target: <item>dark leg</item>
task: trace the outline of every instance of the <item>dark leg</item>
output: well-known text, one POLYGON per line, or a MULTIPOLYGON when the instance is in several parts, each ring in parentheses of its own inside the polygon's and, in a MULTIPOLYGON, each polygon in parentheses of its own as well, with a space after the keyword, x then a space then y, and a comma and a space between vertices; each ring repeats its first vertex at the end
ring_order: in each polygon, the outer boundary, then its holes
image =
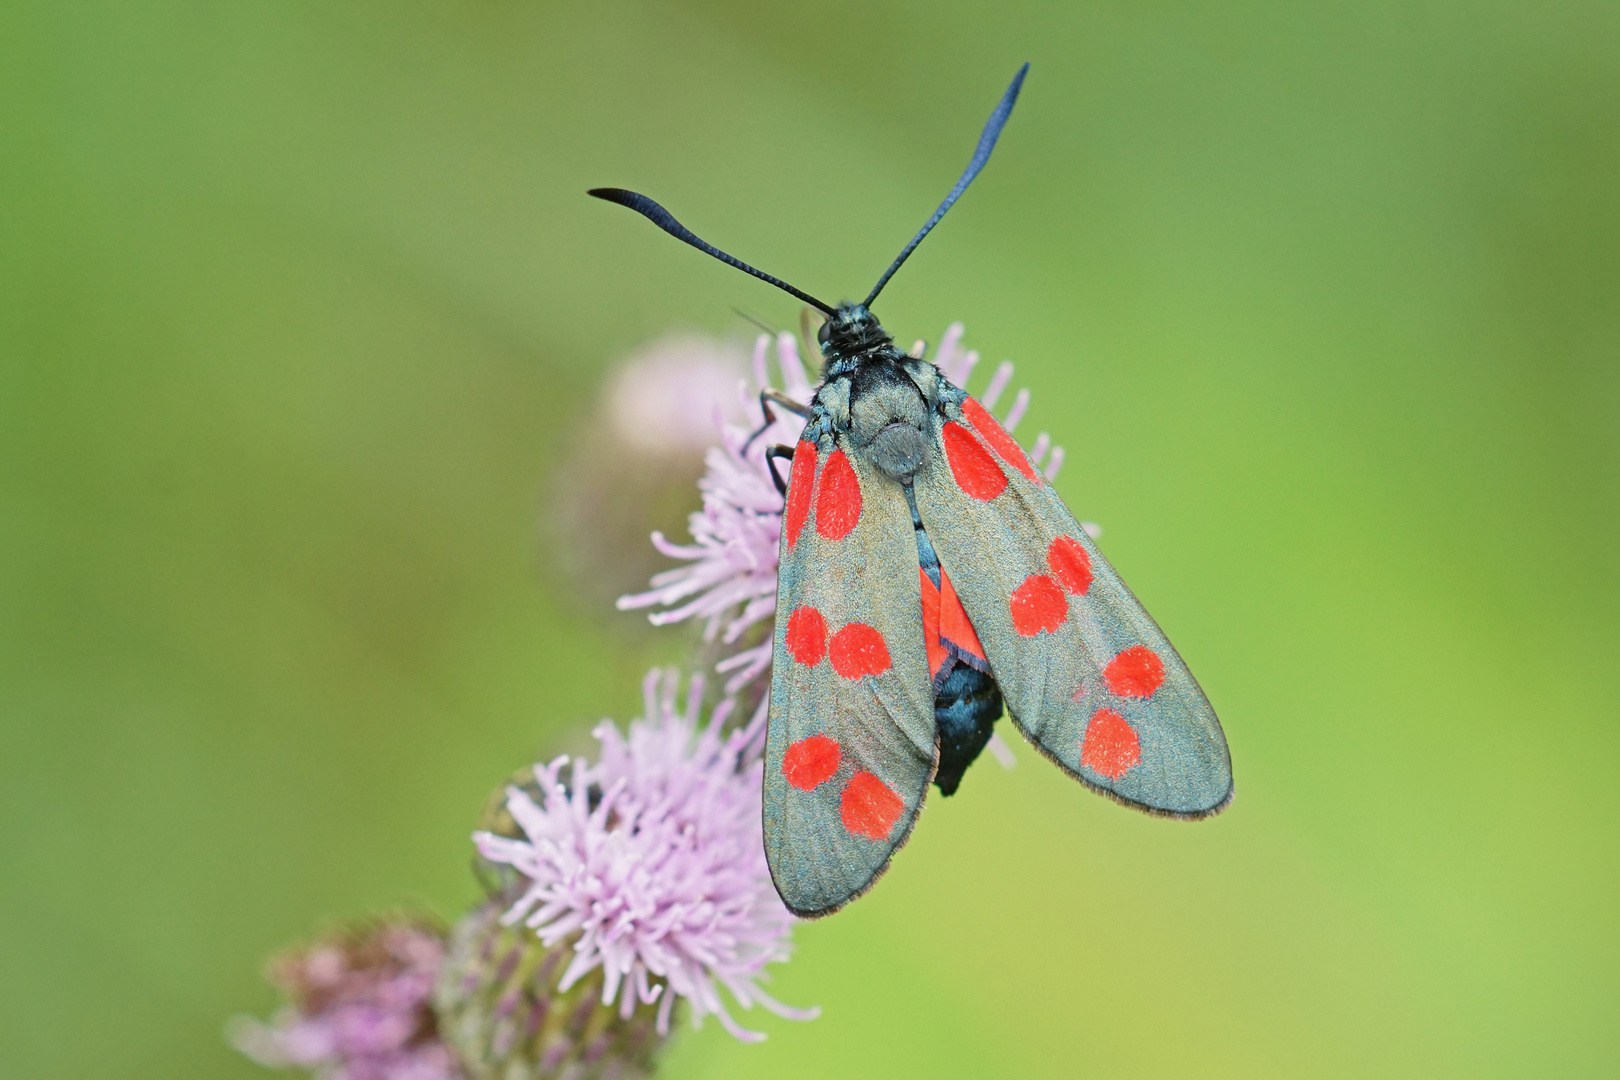
POLYGON ((742 453, 746 454, 753 441, 757 438, 775 422, 776 416, 770 407, 773 402, 788 411, 807 418, 811 411, 810 407, 793 400, 784 393, 773 388, 766 388, 758 395, 765 422, 749 436, 742 449, 742 453))
POLYGON ((774 465, 774 460, 782 458, 792 461, 795 449, 778 444, 767 448, 765 455, 765 462, 775 485, 780 494, 785 498, 788 490, 788 484, 781 477, 774 465))

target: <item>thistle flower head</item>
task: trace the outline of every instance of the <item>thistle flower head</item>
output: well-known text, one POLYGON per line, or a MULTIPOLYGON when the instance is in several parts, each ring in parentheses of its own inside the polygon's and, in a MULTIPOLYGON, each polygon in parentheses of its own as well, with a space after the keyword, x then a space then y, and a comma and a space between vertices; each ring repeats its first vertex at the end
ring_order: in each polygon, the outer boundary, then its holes
POLYGON ((269 1025, 247 1017, 236 1018, 227 1031, 238 1050, 264 1066, 307 1069, 322 1080, 460 1080, 461 1073, 439 1036, 429 999, 444 953, 443 933, 423 923, 397 920, 363 924, 273 960, 267 975, 290 1000, 269 1025))
POLYGON ((614 375, 603 400, 614 437, 648 454, 699 453, 712 444, 718 424, 742 421, 745 403, 737 398, 736 386, 746 364, 746 355, 736 343, 690 334, 677 334, 655 341, 629 358, 614 375))
MULTIPOLYGON (((813 392, 793 334, 759 335, 753 355, 753 384, 738 387, 747 423, 718 425, 716 444, 705 453, 706 473, 698 482, 704 506, 689 517, 690 544, 674 544, 661 533, 653 533, 652 543, 659 552, 684 564, 653 576, 649 591, 619 598, 620 610, 658 607, 648 618, 655 625, 666 625, 695 617, 703 619, 705 639, 731 645, 774 613, 782 501, 764 456, 768 446, 795 443, 803 424, 802 418, 777 408, 774 421, 749 442, 766 420, 756 397, 761 389, 774 385, 796 401, 808 404, 813 392), (779 379, 772 379, 767 364, 774 344, 779 379)), ((741 650, 720 663, 721 672, 738 672, 725 689, 733 693, 764 670, 770 659, 769 642, 741 650)))
POLYGON ((484 859, 516 869, 521 893, 501 918, 508 927, 523 924, 547 947, 568 944, 572 954, 558 980, 559 992, 600 970, 602 1002, 628 1020, 640 1006, 656 1006, 656 1029, 665 1034, 677 999, 687 1003, 695 1025, 711 1012, 732 1035, 747 1041, 763 1037, 737 1025, 721 996, 722 988, 744 1009, 757 1003, 784 1017, 809 1020, 816 1012, 789 1009, 758 986, 767 964, 787 960, 792 919, 774 890, 764 855, 761 826, 761 764, 747 752, 760 735, 753 725, 722 733, 732 707, 724 702, 700 725, 701 679, 693 678, 684 709, 676 707, 676 677, 654 671, 644 683, 646 715, 623 732, 606 720, 593 732, 602 748, 596 763, 562 757, 534 769, 535 798, 518 785, 508 788, 506 807, 515 825, 513 837, 480 831, 474 839, 484 859))
MULTIPOLYGON (((705 639, 739 647, 715 666, 730 678, 725 691, 737 694, 770 668, 772 643, 768 634, 751 643, 743 640, 751 629, 774 617, 783 500, 774 483, 764 452, 772 444, 794 445, 803 427, 802 418, 778 409, 775 420, 750 442, 749 437, 766 421, 756 397, 760 389, 774 384, 797 402, 808 403, 813 393, 793 334, 760 335, 753 356, 754 387, 743 389, 748 425, 722 424, 718 444, 707 451, 705 476, 699 481, 704 507, 689 517, 690 545, 674 544, 657 532, 651 540, 659 552, 684 564, 653 576, 650 590, 618 599, 620 610, 656 608, 648 617, 657 626, 694 618, 705 619, 705 639), (771 381, 767 362, 774 342, 780 384, 771 381)), ((956 323, 947 328, 933 359, 950 381, 967 390, 980 354, 962 348, 963 325, 956 323)), ((1065 455, 1043 431, 1028 450, 1035 464, 1054 480, 1065 455)), ((1013 363, 1003 360, 978 396, 985 408, 995 408, 1013 378, 1013 363)), ((1001 422, 1009 434, 1018 426, 1029 406, 1029 390, 1019 389, 1001 422)), ((918 341, 913 352, 919 355, 925 344, 918 341)))

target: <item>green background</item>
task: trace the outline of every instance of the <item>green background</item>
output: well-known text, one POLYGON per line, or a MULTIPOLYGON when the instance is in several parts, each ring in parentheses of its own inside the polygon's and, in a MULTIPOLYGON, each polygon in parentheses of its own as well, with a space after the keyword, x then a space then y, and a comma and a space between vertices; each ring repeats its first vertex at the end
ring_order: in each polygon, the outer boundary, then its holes
POLYGON ((737 333, 733 304, 791 324, 796 305, 581 193, 601 183, 653 192, 708 238, 818 294, 861 293, 949 186, 1016 64, 1034 66, 995 161, 886 293, 879 312, 904 342, 965 319, 971 346, 1014 359, 1035 397, 1029 421, 1070 448, 1060 489, 1179 646, 1225 720, 1239 788, 1231 811, 1199 826, 1147 819, 1086 794, 1022 748, 1015 772, 981 764, 955 799, 936 801, 883 885, 844 914, 803 928, 772 989, 825 1015, 743 1047, 711 1025, 670 1052, 667 1076, 1611 1076, 1620 1070, 1617 521, 1620 510, 1620 8, 1611 3, 800 3, 62 3, 0 7, 0 926, 0 1073, 21 1077, 259 1077, 222 1042, 228 1015, 271 1008, 261 958, 330 919, 403 904, 453 914, 474 897, 467 835, 484 794, 518 764, 575 745, 588 721, 635 715, 641 671, 688 644, 582 598, 548 520, 548 487, 588 441, 603 372, 639 344, 677 327, 737 333))

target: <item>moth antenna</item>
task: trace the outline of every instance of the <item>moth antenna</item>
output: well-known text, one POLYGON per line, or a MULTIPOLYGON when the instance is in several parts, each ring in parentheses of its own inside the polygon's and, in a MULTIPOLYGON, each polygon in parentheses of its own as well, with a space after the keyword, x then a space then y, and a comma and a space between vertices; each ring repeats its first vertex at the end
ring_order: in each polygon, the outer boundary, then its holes
POLYGON ((732 307, 734 314, 775 338, 780 332, 765 323, 760 319, 737 307, 732 307))
POLYGON ((972 158, 966 169, 939 207, 905 247, 881 277, 863 302, 863 306, 869 307, 890 279, 924 238, 957 200, 985 165, 1014 106, 1029 66, 1027 61, 1016 74, 984 127, 972 158))
POLYGON ((618 188, 599 188, 588 190, 587 194, 634 210, 674 237, 746 273, 769 283, 832 316, 835 312, 832 307, 783 281, 759 270, 704 241, 682 225, 659 203, 641 194, 618 188))

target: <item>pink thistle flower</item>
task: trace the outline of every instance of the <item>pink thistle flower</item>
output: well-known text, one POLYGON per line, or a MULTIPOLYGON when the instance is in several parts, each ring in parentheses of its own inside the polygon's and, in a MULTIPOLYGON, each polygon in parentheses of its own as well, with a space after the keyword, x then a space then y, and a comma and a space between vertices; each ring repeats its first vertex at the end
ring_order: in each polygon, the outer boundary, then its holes
MULTIPOLYGON (((650 591, 619 598, 620 610, 662 607, 648 616, 659 627, 698 616, 705 620, 704 639, 734 645, 750 628, 774 616, 782 500, 765 462, 765 448, 777 443, 794 444, 802 428, 803 419, 778 408, 776 420, 744 450, 744 444, 764 420, 757 398, 760 388, 776 386, 796 401, 808 404, 813 394, 793 334, 781 333, 774 338, 780 381, 770 379, 766 367, 772 336, 760 334, 753 355, 754 386, 739 386, 748 424, 719 424, 720 443, 706 451, 706 474, 698 481, 704 507, 689 517, 690 545, 673 544, 661 533, 652 534, 652 544, 661 553, 686 564, 653 576, 650 591)), ((727 693, 735 693, 766 669, 771 661, 768 640, 721 660, 720 672, 738 672, 726 686, 727 693)))
POLYGON ((439 1037, 430 997, 445 950, 442 933, 413 922, 384 922, 359 927, 273 961, 268 975, 291 1001, 269 1024, 239 1016, 228 1027, 228 1037, 237 1048, 257 1063, 274 1068, 305 1068, 323 1080, 460 1080, 462 1073, 439 1037))
POLYGON ((712 444, 717 423, 740 422, 746 409, 736 396, 736 385, 747 364, 744 352, 736 343, 682 333, 652 343, 627 360, 614 375, 604 399, 614 437, 647 454, 700 453, 712 444))
MULTIPOLYGON (((721 424, 719 445, 708 449, 706 474, 699 482, 704 507, 688 518, 692 544, 678 545, 655 532, 651 539, 658 551, 685 564, 653 576, 650 590, 618 599, 620 610, 659 607, 648 618, 659 626, 697 617, 705 619, 705 639, 735 646, 751 628, 774 618, 782 504, 764 457, 766 448, 774 444, 794 445, 804 424, 801 418, 777 409, 778 417, 744 452, 743 445, 764 420, 757 399, 759 389, 771 385, 766 364, 772 337, 760 335, 753 355, 754 386, 741 388, 750 425, 721 424)), ((716 670, 731 677, 724 689, 736 695, 770 668, 772 643, 767 633, 762 641, 742 647, 719 661, 716 670)), ((808 404, 813 394, 794 335, 784 332, 775 336, 776 360, 782 376, 779 388, 795 400, 808 404)), ((980 354, 962 349, 963 324, 957 322, 946 329, 934 360, 948 379, 966 390, 980 354)), ((1032 460, 1050 480, 1057 478, 1065 453, 1042 431, 1028 450, 1032 460)), ((1012 379, 1013 363, 1003 360, 979 396, 984 407, 994 409, 1012 379)), ((1020 388, 1001 422, 1011 434, 1029 409, 1030 391, 1020 388)), ((763 699, 753 722, 758 722, 766 706, 763 699)), ((912 349, 919 356, 925 346, 920 340, 912 349)), ((1095 536, 1099 530, 1088 522, 1084 527, 1095 536)))
POLYGON ((689 1002, 695 1027, 711 1012, 733 1036, 749 1042, 764 1038, 737 1025, 720 994, 722 988, 746 1010, 756 1003, 790 1019, 813 1019, 819 1011, 784 1007, 758 986, 767 964, 787 960, 793 918, 775 893, 764 854, 761 819, 762 765, 746 751, 759 735, 752 725, 723 734, 733 703, 725 701, 699 726, 703 679, 693 676, 684 710, 676 709, 676 676, 653 671, 644 682, 645 718, 632 722, 624 735, 608 720, 592 732, 602 745, 597 763, 563 757, 534 769, 539 802, 519 787, 508 787, 506 807, 523 838, 480 832, 473 838, 484 858, 519 871, 524 891, 501 919, 506 925, 525 924, 547 948, 571 940, 573 954, 557 985, 560 993, 600 967, 604 976, 601 1002, 628 1020, 639 1005, 657 1004, 657 1031, 666 1034, 677 997, 689 1002))

